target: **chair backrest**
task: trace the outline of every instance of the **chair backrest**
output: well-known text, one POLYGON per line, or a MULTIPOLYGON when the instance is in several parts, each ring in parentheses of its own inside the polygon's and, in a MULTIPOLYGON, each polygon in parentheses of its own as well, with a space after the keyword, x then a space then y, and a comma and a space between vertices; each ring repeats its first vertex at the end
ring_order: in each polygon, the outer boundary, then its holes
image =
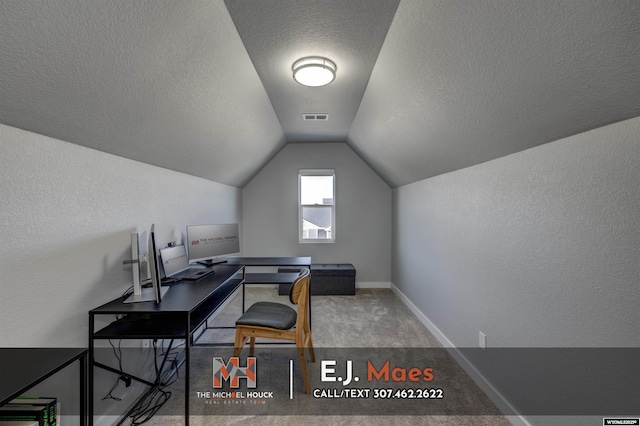
POLYGON ((308 293, 308 287, 310 283, 310 272, 308 268, 304 268, 300 270, 300 274, 292 285, 290 289, 289 296, 290 302, 297 305, 301 292, 303 292, 305 286, 307 286, 307 291, 304 293, 308 293))

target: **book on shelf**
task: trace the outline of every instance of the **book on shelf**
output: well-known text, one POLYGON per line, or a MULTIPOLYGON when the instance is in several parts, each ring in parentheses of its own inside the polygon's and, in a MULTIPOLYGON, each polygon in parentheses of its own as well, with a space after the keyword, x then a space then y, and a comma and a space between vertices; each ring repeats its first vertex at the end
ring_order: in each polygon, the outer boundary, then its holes
POLYGON ((7 405, 0 407, 0 421, 22 421, 37 422, 38 426, 49 426, 48 412, 46 406, 18 404, 14 405, 7 405))
POLYGON ((21 396, 17 398, 10 401, 8 405, 27 405, 42 406, 46 407, 47 412, 48 416, 48 426, 57 426, 57 414, 58 408, 57 399, 54 397, 45 397, 25 396, 21 396))

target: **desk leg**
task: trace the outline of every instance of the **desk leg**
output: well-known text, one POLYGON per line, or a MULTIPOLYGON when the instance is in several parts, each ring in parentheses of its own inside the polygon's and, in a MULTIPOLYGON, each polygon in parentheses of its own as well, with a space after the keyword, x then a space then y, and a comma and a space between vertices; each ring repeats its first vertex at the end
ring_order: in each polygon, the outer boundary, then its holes
POLYGON ((191 346, 190 323, 190 317, 191 316, 187 315, 186 325, 185 344, 185 426, 189 426, 189 419, 190 415, 189 408, 189 404, 190 396, 189 398, 190 386, 190 355, 191 346))
POLYGON ((93 384, 94 380, 94 333, 94 315, 90 313, 89 316, 89 337, 88 382, 88 392, 84 393, 86 400, 88 412, 87 411, 88 419, 88 425, 93 426, 94 395, 94 388, 93 384))
POLYGON ((80 425, 85 426, 87 423, 87 370, 88 366, 87 359, 87 353, 85 352, 79 360, 80 376, 80 425))

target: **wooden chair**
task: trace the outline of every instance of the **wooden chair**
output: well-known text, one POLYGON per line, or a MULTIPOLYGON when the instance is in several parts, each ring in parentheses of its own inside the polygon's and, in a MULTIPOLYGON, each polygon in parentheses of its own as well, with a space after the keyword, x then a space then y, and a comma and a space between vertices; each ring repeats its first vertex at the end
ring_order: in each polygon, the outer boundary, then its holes
POLYGON ((298 305, 297 314, 294 309, 287 305, 271 302, 258 302, 252 305, 236 322, 236 334, 234 346, 234 356, 238 357, 247 339, 250 339, 250 356, 254 355, 255 338, 260 337, 293 341, 296 345, 302 371, 306 394, 311 393, 305 354, 305 348, 308 348, 311 361, 315 363, 315 359, 308 316, 310 276, 309 268, 301 270, 300 274, 291 287, 289 297, 291 302, 298 305))

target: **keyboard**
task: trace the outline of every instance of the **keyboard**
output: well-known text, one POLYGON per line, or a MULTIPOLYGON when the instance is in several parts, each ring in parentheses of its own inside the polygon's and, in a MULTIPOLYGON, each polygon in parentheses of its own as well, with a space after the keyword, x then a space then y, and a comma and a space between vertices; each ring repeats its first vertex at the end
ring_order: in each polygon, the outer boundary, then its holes
POLYGON ((176 274, 170 277, 178 280, 195 281, 199 280, 211 274, 215 273, 213 269, 191 268, 176 274))

